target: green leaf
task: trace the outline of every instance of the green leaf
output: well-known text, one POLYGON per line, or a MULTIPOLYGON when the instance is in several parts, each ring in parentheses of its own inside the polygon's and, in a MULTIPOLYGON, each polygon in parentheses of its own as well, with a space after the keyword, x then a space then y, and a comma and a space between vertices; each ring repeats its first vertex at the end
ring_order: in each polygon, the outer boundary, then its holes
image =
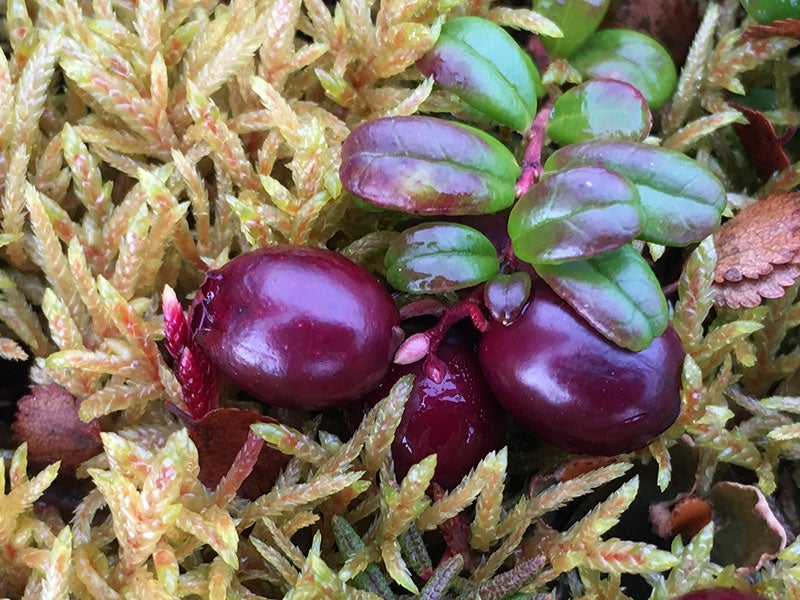
POLYGON ((563 37, 559 38, 541 37, 542 44, 551 56, 558 57, 567 57, 576 51, 597 28, 603 19, 610 4, 610 0, 534 0, 533 9, 556 23, 563 33, 563 37))
POLYGON ((385 255, 386 277, 390 284, 398 290, 413 293, 439 293, 469 287, 487 280, 497 273, 499 266, 497 253, 491 241, 479 231, 465 225, 443 222, 433 222, 416 226, 402 232, 389 247, 385 255))
POLYGON ((410 592, 414 594, 418 594, 419 590, 414 582, 407 565, 401 555, 399 543, 395 540, 387 540, 381 544, 380 550, 387 571, 393 580, 410 592))
POLYGON ((587 78, 603 78, 620 80, 633 85, 642 93, 651 109, 656 109, 670 97, 675 88, 677 80, 676 68, 669 54, 661 44, 644 34, 626 29, 608 29, 594 32, 576 53, 570 57, 570 63, 587 78))
POLYGON ((800 4, 795 0, 741 0, 742 5, 748 14, 761 24, 768 24, 777 20, 788 19, 800 19, 800 4))
POLYGON ((540 75, 529 56, 505 30, 488 20, 478 17, 459 17, 446 22, 433 49, 417 62, 417 66, 423 74, 433 77, 438 85, 453 92, 472 108, 495 122, 511 127, 518 131, 525 131, 533 121, 537 107, 537 97, 544 93, 540 75))
POLYGON ((512 153, 498 141, 478 129, 436 118, 421 116, 383 118, 367 122, 355 128, 345 140, 342 147, 342 162, 339 173, 343 186, 354 195, 372 204, 409 213, 433 215, 453 215, 493 213, 508 207, 515 201, 514 190, 520 170, 512 153))
POLYGON ((595 79, 570 89, 557 99, 553 106, 547 125, 547 135, 556 143, 564 145, 593 140, 623 140, 642 141, 648 136, 652 123, 652 117, 646 100, 639 90, 627 83, 610 79, 595 79))
POLYGON ((660 336, 666 329, 668 322, 667 304, 657 279, 644 259, 629 244, 618 249, 590 259, 553 265, 534 265, 540 276, 585 319, 603 335, 620 346, 636 351, 646 349, 655 337, 660 336))
POLYGON ((560 172, 546 178, 531 188, 516 204, 509 215, 508 228, 515 254, 521 259, 538 265, 585 259, 620 247, 634 239, 642 230, 644 219, 637 188, 623 176, 602 168, 590 167, 579 167, 560 172))
POLYGON ((639 237, 646 241, 675 246, 684 246, 701 240, 714 231, 719 225, 722 212, 726 205, 725 189, 713 173, 690 158, 680 153, 662 148, 629 141, 595 141, 567 146, 552 154, 543 167, 546 173, 582 166, 599 166, 621 174, 636 186, 645 216, 644 230, 639 237))

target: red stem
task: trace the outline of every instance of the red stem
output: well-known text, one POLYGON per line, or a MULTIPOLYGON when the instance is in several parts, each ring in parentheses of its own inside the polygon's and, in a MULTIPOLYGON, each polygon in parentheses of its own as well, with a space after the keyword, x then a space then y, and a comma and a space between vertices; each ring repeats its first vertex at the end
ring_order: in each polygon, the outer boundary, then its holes
POLYGON ((485 331, 489 324, 487 319, 481 310, 484 285, 479 285, 469 295, 447 309, 435 326, 426 332, 429 340, 429 349, 424 368, 425 374, 436 383, 440 383, 446 372, 446 365, 436 355, 437 350, 449 329, 457 322, 465 318, 469 317, 476 328, 481 332, 485 331))
POLYGON ((529 37, 527 45, 527 49, 530 53, 535 64, 540 73, 545 73, 550 63, 550 58, 548 53, 538 36, 534 34, 529 37))
POLYGON ((515 189, 515 196, 518 198, 525 194, 541 177, 542 171, 541 156, 546 134, 546 127, 552 108, 552 102, 549 98, 538 112, 525 136, 528 144, 524 155, 520 177, 518 178, 515 189))

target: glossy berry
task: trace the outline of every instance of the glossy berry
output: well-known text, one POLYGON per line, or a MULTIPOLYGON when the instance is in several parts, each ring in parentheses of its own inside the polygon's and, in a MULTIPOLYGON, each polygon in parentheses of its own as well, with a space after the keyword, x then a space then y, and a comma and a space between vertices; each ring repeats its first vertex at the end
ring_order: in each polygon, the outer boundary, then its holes
POLYGON ((731 588, 708 588, 710 589, 699 590, 688 593, 674 599, 675 600, 766 600, 764 597, 753 593, 742 591, 731 588))
POLYGON ((626 350, 605 339, 539 279, 532 289, 531 302, 521 316, 507 327, 494 320, 482 337, 480 347, 480 363, 487 380, 499 401, 513 417, 532 433, 553 445, 574 453, 611 455, 640 449, 673 424, 680 412, 681 369, 684 353, 676 332, 670 328, 641 353, 626 350))
POLYGON ((490 451, 499 449, 505 442, 506 416, 485 382, 475 352, 443 342, 438 348, 437 355, 447 367, 442 382, 436 383, 425 375, 423 368, 424 360, 410 365, 397 365, 380 388, 371 394, 368 403, 373 403, 386 395, 393 384, 401 377, 410 373, 416 377, 392 446, 395 467, 398 478, 405 476, 411 466, 432 454, 437 454, 437 464, 433 481, 450 490, 490 451))
POLYGON ((221 268, 208 273, 192 308, 191 323, 194 339, 215 366, 236 385, 262 401, 280 406, 310 410, 336 406, 362 395, 379 384, 389 367, 396 346, 392 330, 399 325, 399 315, 389 294, 367 270, 336 253, 325 249, 294 246, 277 246, 244 254, 235 258, 221 268))

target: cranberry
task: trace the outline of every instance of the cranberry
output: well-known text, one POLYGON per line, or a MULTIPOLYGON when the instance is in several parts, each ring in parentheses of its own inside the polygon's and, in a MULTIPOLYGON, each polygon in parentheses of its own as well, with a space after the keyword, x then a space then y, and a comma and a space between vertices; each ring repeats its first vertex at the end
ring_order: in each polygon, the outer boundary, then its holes
POLYGON ((763 596, 730 588, 708 588, 710 589, 699 590, 687 593, 673 600, 766 600, 763 596))
POLYGON ((493 320, 480 341, 480 362, 490 387, 506 410, 531 432, 553 445, 575 453, 612 455, 641 448, 673 424, 680 412, 681 371, 684 354, 679 338, 671 327, 642 352, 632 352, 617 346, 600 335, 540 280, 534 283, 530 304, 519 318, 507 327, 493 320))
POLYGON ((395 347, 394 330, 399 324, 398 312, 389 294, 371 273, 335 252, 324 249, 295 246, 277 246, 244 254, 235 258, 221 268, 208 273, 192 308, 191 325, 195 341, 206 353, 211 362, 236 385, 262 401, 280 406, 310 410, 338 406, 376 387, 389 369, 395 347))
POLYGON ((392 385, 401 377, 410 373, 416 377, 392 446, 395 467, 398 477, 404 477, 411 466, 431 454, 437 454, 437 465, 433 481, 447 489, 453 488, 490 451, 499 449, 505 442, 506 416, 485 382, 475 353, 462 347, 442 342, 436 353, 446 367, 442 382, 436 383, 424 374, 423 360, 410 365, 396 365, 381 387, 370 395, 366 402, 373 403, 387 394, 392 385))

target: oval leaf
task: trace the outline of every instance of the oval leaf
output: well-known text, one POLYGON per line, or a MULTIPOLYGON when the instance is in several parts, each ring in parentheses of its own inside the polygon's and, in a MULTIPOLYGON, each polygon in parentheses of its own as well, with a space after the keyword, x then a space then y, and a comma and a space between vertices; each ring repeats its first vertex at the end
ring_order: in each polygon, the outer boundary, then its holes
POLYGON ((664 332, 668 323, 667 303, 656 278, 647 263, 637 251, 627 244, 618 249, 584 261, 577 261, 555 265, 535 265, 536 271, 550 286, 553 290, 567 302, 600 333, 620 346, 636 351, 646 349, 653 340, 664 332))
POLYGON ((545 172, 560 171, 581 166, 600 166, 623 175, 636 186, 645 216, 644 230, 639 237, 644 240, 665 245, 682 246, 702 240, 719 226, 722 211, 726 205, 725 191, 718 179, 708 170, 692 159, 678 152, 635 142, 615 141, 598 141, 571 145, 558 150, 547 161, 544 167, 545 172))
POLYGON ((540 75, 530 58, 507 32, 493 22, 477 17, 459 17, 446 22, 433 49, 417 62, 417 66, 424 75, 433 76, 435 83, 453 92, 472 108, 495 122, 523 131, 529 127, 536 113, 537 97, 544 92, 540 75))
POLYGON ((535 11, 556 23, 563 33, 563 37, 559 38, 541 37, 542 44, 552 57, 568 57, 580 47, 584 42, 597 28, 603 19, 610 4, 610 0, 534 0, 533 7, 535 11))
POLYGON ((649 133, 652 123, 652 117, 645 98, 635 87, 620 81, 608 79, 597 79, 586 82, 567 91, 554 103, 547 125, 547 135, 556 143, 564 145, 593 140, 622 140, 643 141, 649 133))
POLYGON ((789 19, 800 19, 800 4, 795 0, 741 0, 741 4, 745 8, 746 12, 760 24, 768 24, 778 20, 789 19))
POLYGON ((554 174, 535 185, 519 200, 510 213, 508 227, 515 255, 530 263, 555 263, 588 258, 620 247, 634 239, 642 230, 643 216, 636 187, 624 177, 602 168, 590 167, 579 167, 554 174))
POLYGON ((571 65, 586 77, 615 79, 631 84, 641 92, 652 109, 658 108, 672 93, 676 85, 677 75, 674 64, 669 54, 663 46, 653 39, 641 33, 625 29, 610 29, 594 32, 586 42, 570 59, 571 65))
POLYGON ((342 147, 342 162, 339 173, 343 186, 356 196, 378 206, 415 214, 445 215, 481 214, 497 212, 514 203, 514 188, 520 170, 511 152, 488 134, 468 126, 430 117, 407 116, 384 118, 367 122, 355 128, 345 140, 342 147))
POLYGON ((523 270, 509 274, 498 274, 488 281, 484 289, 484 303, 493 319, 498 321, 505 325, 509 325, 519 317, 526 305, 531 291, 531 279, 529 274, 523 270))
POLYGON ((391 244, 385 255, 386 277, 390 284, 398 290, 413 293, 437 293, 469 287, 487 280, 497 273, 499 266, 496 250, 490 240, 473 228, 455 223, 433 222, 416 226, 406 230, 391 244))

